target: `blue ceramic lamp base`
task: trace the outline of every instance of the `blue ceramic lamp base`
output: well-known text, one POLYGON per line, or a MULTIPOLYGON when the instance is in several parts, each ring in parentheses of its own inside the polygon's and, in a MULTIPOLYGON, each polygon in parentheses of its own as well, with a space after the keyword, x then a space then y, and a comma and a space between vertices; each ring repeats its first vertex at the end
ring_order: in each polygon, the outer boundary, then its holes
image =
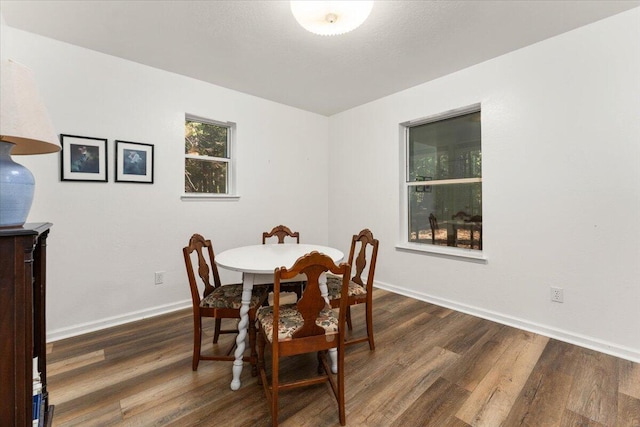
POLYGON ((35 184, 34 178, 30 171, 25 167, 13 161, 10 154, 15 144, 2 141, 0 141, 0 227, 20 227, 25 223, 31 207, 33 199, 35 184))

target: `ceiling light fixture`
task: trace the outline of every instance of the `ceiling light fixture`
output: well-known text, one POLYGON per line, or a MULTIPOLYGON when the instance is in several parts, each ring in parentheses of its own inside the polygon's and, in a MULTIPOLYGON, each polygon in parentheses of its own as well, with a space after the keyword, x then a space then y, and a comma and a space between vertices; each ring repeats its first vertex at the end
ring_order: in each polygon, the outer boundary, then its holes
POLYGON ((373 1, 306 1, 291 1, 291 11, 298 22, 302 27, 311 32, 320 35, 337 35, 346 33, 353 30, 362 24, 368 18, 373 6, 373 1))

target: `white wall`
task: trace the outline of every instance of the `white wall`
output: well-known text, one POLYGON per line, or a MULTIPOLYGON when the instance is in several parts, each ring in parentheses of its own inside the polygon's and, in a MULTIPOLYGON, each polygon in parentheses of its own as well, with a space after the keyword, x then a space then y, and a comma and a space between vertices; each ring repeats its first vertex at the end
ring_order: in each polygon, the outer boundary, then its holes
POLYGON ((329 244, 345 249, 349 246, 348 236, 368 226, 381 241, 376 277, 381 287, 620 356, 640 361, 640 145, 640 9, 635 9, 351 110, 330 118, 329 244), (399 123, 476 103, 482 103, 483 193, 484 251, 489 261, 485 264, 397 250, 399 214, 399 123), (564 288, 564 304, 550 302, 550 285, 564 288))
MULTIPOLYGON (((281 222, 300 232, 303 241, 327 244, 328 202, 327 158, 328 118, 14 29, 4 26, 2 56, 29 66, 34 72, 58 133, 108 138, 109 183, 60 182, 59 154, 15 157, 34 172, 37 194, 27 222, 53 222, 48 248, 48 339, 53 339, 191 304, 182 253, 192 233, 198 232, 212 239, 217 252, 240 245, 261 243, 261 234, 281 222), (237 141, 239 201, 186 202, 179 200, 183 189, 184 113, 237 123, 237 141), (155 184, 115 183, 113 162, 115 139, 155 144, 155 184), (154 271, 166 271, 164 285, 154 286, 154 271)), ((240 274, 220 271, 224 282, 241 280, 240 274)))

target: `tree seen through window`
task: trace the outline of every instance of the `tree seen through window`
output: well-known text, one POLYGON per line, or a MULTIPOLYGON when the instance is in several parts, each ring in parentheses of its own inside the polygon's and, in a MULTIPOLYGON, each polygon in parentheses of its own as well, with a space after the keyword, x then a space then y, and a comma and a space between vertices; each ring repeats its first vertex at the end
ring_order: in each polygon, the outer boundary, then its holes
POLYGON ((185 193, 201 193, 224 194, 228 192, 229 160, 229 127, 187 118, 185 124, 185 193))

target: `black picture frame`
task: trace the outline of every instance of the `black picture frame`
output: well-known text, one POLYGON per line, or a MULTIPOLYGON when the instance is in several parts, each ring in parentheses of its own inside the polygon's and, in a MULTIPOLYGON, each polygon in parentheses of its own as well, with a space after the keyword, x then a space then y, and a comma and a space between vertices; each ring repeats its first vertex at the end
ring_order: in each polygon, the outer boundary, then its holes
POLYGON ((66 134, 60 134, 61 148, 61 181, 107 182, 108 178, 107 139, 66 134))
MULTIPOLYGON (((416 192, 421 192, 430 193, 431 191, 431 186, 427 185, 417 185, 415 189, 416 192)), ((417 176, 416 179, 418 181, 428 181, 432 180, 432 177, 427 177, 417 176)))
POLYGON ((120 140, 115 140, 115 162, 116 166, 115 173, 115 182, 142 183, 149 184, 153 184, 154 180, 154 145, 120 140))

